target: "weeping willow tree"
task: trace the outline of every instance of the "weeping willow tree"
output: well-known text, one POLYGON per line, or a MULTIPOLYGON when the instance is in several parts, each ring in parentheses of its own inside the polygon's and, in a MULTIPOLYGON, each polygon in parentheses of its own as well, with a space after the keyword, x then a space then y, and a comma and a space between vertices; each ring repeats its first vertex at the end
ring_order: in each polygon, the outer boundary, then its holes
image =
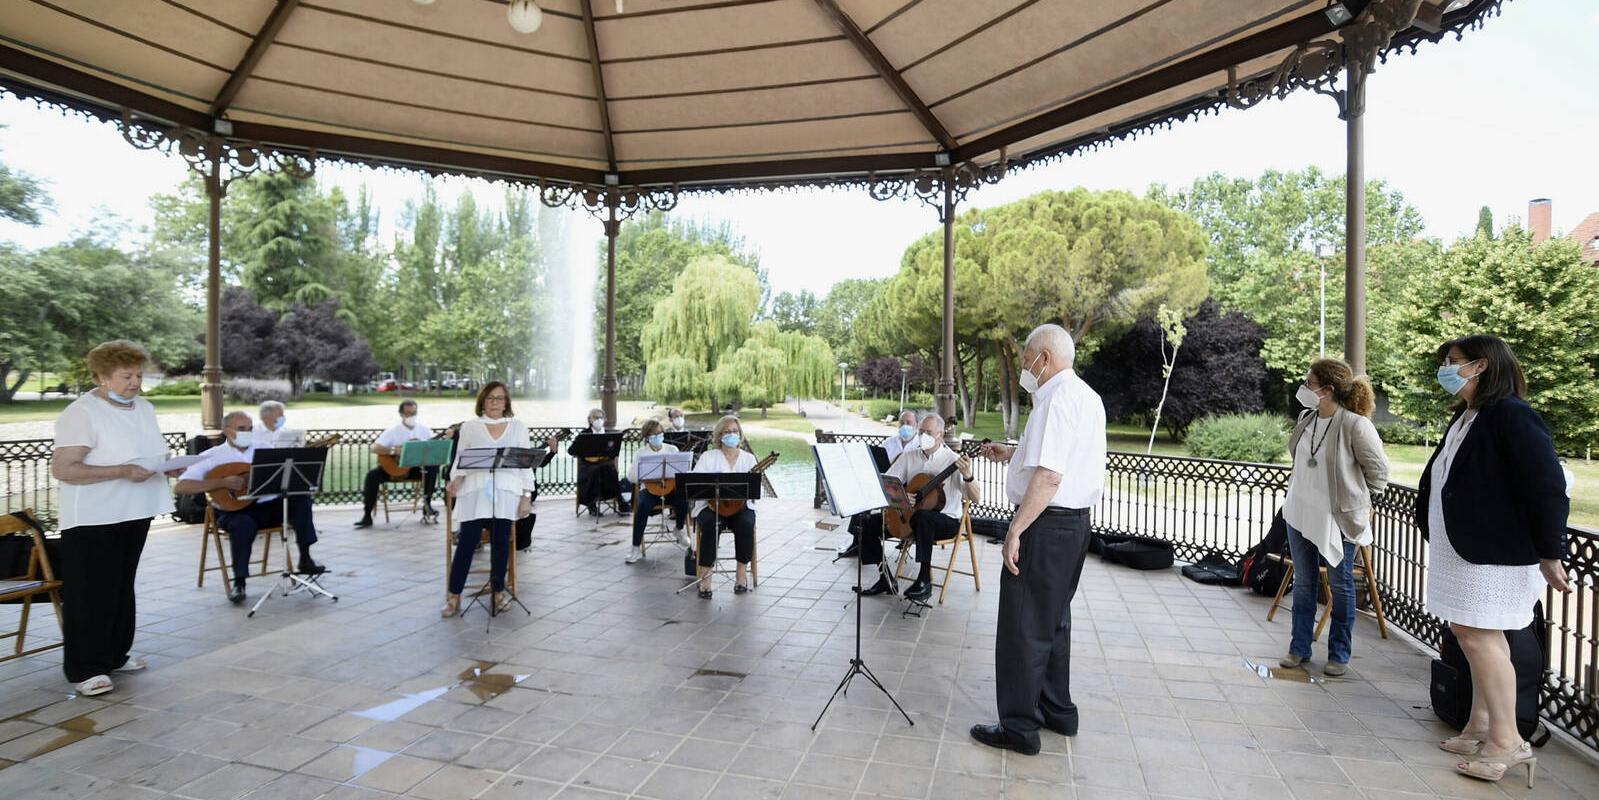
POLYGON ((720 256, 709 256, 690 263, 674 282, 672 294, 655 304, 653 318, 643 331, 643 350, 647 365, 645 392, 660 402, 674 403, 692 399, 707 399, 712 409, 733 402, 765 408, 792 394, 800 397, 825 395, 831 385, 832 349, 819 337, 780 331, 773 322, 752 322, 760 303, 761 287, 755 271, 720 256))

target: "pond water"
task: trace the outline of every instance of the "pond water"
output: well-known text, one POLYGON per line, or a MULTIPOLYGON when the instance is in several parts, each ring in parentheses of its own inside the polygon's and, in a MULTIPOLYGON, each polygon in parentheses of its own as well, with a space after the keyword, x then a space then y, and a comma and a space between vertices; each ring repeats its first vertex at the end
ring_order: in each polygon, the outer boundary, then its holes
POLYGON ((759 459, 774 451, 780 454, 779 460, 766 471, 779 498, 787 500, 808 500, 814 496, 815 484, 814 461, 810 443, 806 439, 752 431, 750 438, 751 449, 759 459))

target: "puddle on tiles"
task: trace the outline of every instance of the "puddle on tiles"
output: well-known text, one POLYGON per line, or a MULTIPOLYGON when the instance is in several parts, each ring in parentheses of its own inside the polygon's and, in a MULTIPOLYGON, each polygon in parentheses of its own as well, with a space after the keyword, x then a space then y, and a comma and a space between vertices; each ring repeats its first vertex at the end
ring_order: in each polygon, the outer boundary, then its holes
POLYGON ((62 722, 55 726, 64 730, 72 732, 78 732, 86 734, 92 734, 97 733, 97 727, 98 723, 94 720, 87 716, 79 716, 62 722))
POLYGON ((691 677, 726 677, 738 680, 743 680, 748 674, 739 672, 700 668, 696 670, 691 677))
POLYGON ((16 762, 8 761, 10 760, 0 759, 0 771, 2 771, 10 766, 14 765, 16 762))
POLYGON ((42 744, 24 756, 23 761, 30 760, 83 740, 95 734, 85 732, 65 730, 55 725, 59 733, 52 739, 42 744))
POLYGON ((349 780, 355 780, 393 757, 396 753, 351 745, 342 745, 354 751, 352 763, 352 774, 349 780))
POLYGON ((529 674, 496 673, 489 670, 497 664, 493 662, 478 661, 473 667, 469 668, 458 675, 463 685, 481 701, 486 702, 502 695, 528 678, 529 674))
POLYGON ((1290 669, 1270 666, 1263 663, 1255 663, 1245 659, 1244 666, 1265 680, 1276 679, 1299 683, 1319 685, 1325 682, 1313 676, 1303 669, 1290 669))
POLYGON ((451 689, 454 685, 435 688, 407 695, 400 699, 368 709, 352 712, 354 715, 385 722, 394 721, 428 702, 441 696, 451 689))

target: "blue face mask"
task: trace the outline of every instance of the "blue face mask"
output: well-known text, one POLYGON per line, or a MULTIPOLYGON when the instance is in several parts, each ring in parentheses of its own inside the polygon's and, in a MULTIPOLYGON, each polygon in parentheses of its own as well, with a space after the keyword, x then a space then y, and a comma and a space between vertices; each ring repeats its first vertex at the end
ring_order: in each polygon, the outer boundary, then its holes
POLYGON ((647 437, 647 442, 651 447, 656 448, 663 446, 664 442, 664 435, 657 434, 647 437))
POLYGON ((909 441, 915 436, 916 432, 915 428, 910 425, 901 425, 898 430, 898 435, 901 441, 909 441))
POLYGON ((1437 370, 1437 381, 1444 390, 1452 395, 1457 395, 1475 375, 1469 378, 1460 376, 1460 370, 1467 364, 1444 364, 1437 370))
POLYGON ((105 389, 108 397, 114 401, 121 404, 126 405, 132 404, 138 395, 128 396, 124 396, 116 392, 108 386, 105 389))
POLYGON ((741 441, 740 435, 736 433, 728 433, 723 435, 720 440, 723 447, 734 448, 738 447, 741 441))

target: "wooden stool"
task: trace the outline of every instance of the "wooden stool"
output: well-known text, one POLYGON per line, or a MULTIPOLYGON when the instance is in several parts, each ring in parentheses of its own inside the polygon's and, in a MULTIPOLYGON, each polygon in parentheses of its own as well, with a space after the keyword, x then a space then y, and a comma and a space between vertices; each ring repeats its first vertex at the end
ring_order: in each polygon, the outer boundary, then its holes
POLYGON ((56 578, 48 558, 45 538, 40 528, 33 527, 37 522, 30 508, 19 513, 25 516, 26 520, 11 514, 0 515, 0 537, 31 535, 32 547, 26 571, 17 576, 0 576, 0 601, 21 601, 22 608, 17 630, 0 634, 0 639, 15 638, 15 645, 12 653, 0 657, 0 663, 62 647, 64 640, 30 649, 25 644, 31 607, 36 597, 47 596, 54 608, 59 629, 62 623, 62 609, 59 591, 63 583, 56 578))
MULTIPOLYGON (((232 576, 227 560, 229 549, 226 540, 230 535, 217 525, 215 507, 207 502, 202 537, 202 544, 197 583, 197 588, 202 588, 207 570, 207 548, 214 545, 218 560, 217 566, 210 568, 219 572, 224 592, 226 592, 232 576)), ((259 564, 259 571, 249 573, 252 578, 281 572, 281 569, 273 569, 269 562, 272 540, 283 532, 283 525, 261 529, 256 532, 258 537, 265 536, 260 560, 251 559, 250 564, 259 564)), ((291 570, 293 561, 291 553, 290 562, 291 570)))
MULTIPOLYGON (((945 566, 932 565, 932 571, 944 573, 942 582, 934 581, 934 585, 940 587, 938 602, 942 604, 950 582, 950 575, 964 575, 973 578, 975 591, 980 591, 980 576, 977 569, 977 555, 972 533, 969 501, 963 501, 963 514, 956 532, 952 537, 934 540, 934 544, 941 548, 952 545, 948 562, 945 566), (962 541, 967 545, 971 570, 966 571, 955 569, 956 561, 962 541)), ((911 545, 901 550, 895 570, 895 578, 904 579, 903 570, 909 559, 911 552, 911 545)))
MULTIPOLYGON (((1388 639, 1385 614, 1375 578, 1369 546, 1357 546, 1352 567, 1357 590, 1363 586, 1367 591, 1379 628, 1381 638, 1388 639)), ((1319 592, 1321 600, 1327 606, 1321 611, 1312 641, 1318 640, 1330 619, 1332 598, 1327 567, 1323 565, 1320 569, 1319 592)), ((1281 555, 1271 554, 1268 558, 1286 564, 1285 573, 1266 618, 1272 620, 1293 580, 1294 566, 1291 557, 1284 559, 1281 555)))

